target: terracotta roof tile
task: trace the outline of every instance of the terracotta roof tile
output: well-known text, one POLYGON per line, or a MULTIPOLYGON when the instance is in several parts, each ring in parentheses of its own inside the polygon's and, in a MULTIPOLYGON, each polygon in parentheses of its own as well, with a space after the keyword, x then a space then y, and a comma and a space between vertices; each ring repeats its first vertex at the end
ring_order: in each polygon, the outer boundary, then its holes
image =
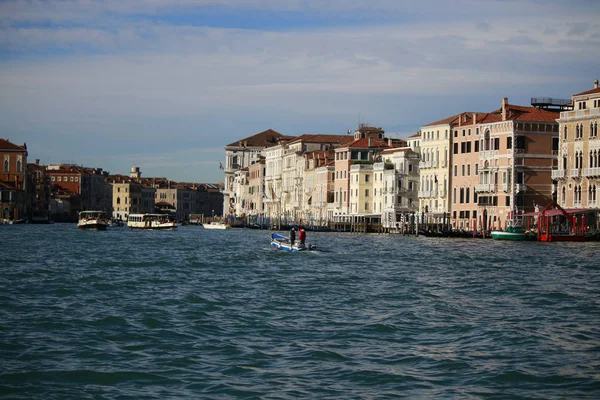
POLYGON ((596 88, 586 91, 573 95, 573 97, 578 96, 587 95, 589 94, 600 93, 600 88, 596 88))
POLYGON ((348 143, 354 140, 353 136, 349 135, 322 134, 321 134, 304 134, 295 138, 289 143, 300 142, 298 141, 309 143, 338 143, 343 144, 348 143))
POLYGON ((22 146, 17 145, 11 142, 6 139, 0 138, 0 150, 15 150, 26 151, 27 149, 26 143, 22 146))
POLYGON ((351 143, 349 143, 341 146, 340 148, 388 148, 390 147, 386 141, 378 140, 374 139, 371 146, 369 146, 369 138, 363 138, 352 141, 351 143))
POLYGON ((245 146, 247 147, 262 148, 269 147, 277 145, 279 140, 287 138, 287 139, 294 138, 293 136, 285 136, 278 132, 271 129, 269 129, 249 137, 240 140, 232 143, 225 147, 233 147, 237 148, 245 146))

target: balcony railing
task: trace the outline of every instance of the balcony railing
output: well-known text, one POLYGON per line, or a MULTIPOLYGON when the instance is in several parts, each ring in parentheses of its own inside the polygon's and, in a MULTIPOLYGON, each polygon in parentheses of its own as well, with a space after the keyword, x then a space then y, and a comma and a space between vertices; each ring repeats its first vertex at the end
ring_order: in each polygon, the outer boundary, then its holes
POLYGON ((575 178, 577 178, 581 176, 581 169, 577 168, 574 168, 570 170, 570 177, 575 178))
POLYGON ((418 197, 421 198, 427 198, 432 197, 432 191, 419 191, 418 193, 418 197))
POLYGON ((502 183, 501 186, 501 190, 504 192, 508 192, 510 189, 510 187, 508 183, 502 183))
POLYGON ((583 175, 587 177, 596 177, 600 176, 600 168, 585 168, 583 172, 583 175))
POLYGON ((565 170, 563 169, 556 169, 552 170, 551 176, 553 180, 556 180, 565 178, 565 170))
POLYGON ((475 192, 495 192, 496 190, 496 185, 494 184, 476 184, 475 187, 475 192))

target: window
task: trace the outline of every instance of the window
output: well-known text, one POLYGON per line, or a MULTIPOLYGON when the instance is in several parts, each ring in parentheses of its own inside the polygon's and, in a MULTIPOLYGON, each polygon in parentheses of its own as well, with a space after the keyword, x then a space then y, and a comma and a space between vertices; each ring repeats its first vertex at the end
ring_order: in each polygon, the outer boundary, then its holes
POLYGON ((60 176, 58 176, 57 179, 58 182, 61 182, 62 181, 62 177, 60 176))
POLYGON ((456 178, 457 174, 457 165, 454 165, 454 175, 456 178))
POLYGON ((19 159, 17 161, 16 168, 16 172, 22 172, 22 162, 19 156, 19 159))
POLYGON ((510 137, 507 137, 507 149, 512 149, 512 137, 508 136, 510 137))
POLYGON ((471 171, 470 164, 467 164, 467 176, 470 176, 471 175, 471 171))
POLYGON ((4 163, 4 172, 9 172, 9 161, 8 156, 5 156, 4 163))
POLYGON ((456 204, 456 188, 453 188, 453 203, 456 204))
POLYGON ((461 167, 462 171, 460 172, 462 172, 462 176, 465 176, 465 167, 464 163, 461 167))
POLYGON ((474 150, 475 152, 479 152, 479 140, 476 140, 475 143, 475 150, 474 150))
POLYGON ((464 188, 461 188, 460 191, 460 203, 463 204, 464 202, 465 193, 464 192, 464 188))
POLYGON ((365 189, 365 197, 369 197, 369 189, 365 189))
POLYGON ((453 146, 453 154, 458 154, 458 143, 454 143, 453 146))
POLYGON ((370 180, 370 176, 371 175, 367 174, 365 176, 365 181, 367 184, 370 180))

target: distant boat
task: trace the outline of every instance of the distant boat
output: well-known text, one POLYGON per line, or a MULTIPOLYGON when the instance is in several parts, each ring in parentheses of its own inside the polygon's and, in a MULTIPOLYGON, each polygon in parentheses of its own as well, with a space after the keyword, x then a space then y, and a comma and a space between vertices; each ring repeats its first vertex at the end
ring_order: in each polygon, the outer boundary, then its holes
POLYGON ((106 218, 106 213, 103 211, 82 211, 79 213, 79 217, 77 225, 79 229, 96 230, 107 230, 108 222, 106 218))
POLYGON ((127 226, 133 229, 156 229, 160 230, 175 229, 177 225, 173 218, 168 214, 160 214, 149 213, 145 214, 129 214, 127 221, 127 226))
POLYGON ((231 227, 231 226, 218 221, 211 221, 213 222, 201 224, 206 229, 218 229, 223 230, 232 228, 231 227))

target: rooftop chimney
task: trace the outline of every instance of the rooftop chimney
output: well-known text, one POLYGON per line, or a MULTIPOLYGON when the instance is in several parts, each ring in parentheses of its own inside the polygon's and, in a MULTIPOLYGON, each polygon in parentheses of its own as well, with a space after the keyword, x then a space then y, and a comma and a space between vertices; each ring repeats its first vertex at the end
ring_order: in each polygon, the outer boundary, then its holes
POLYGON ((370 137, 368 139, 368 147, 372 147, 373 145, 373 139, 374 138, 370 137))
POLYGON ((388 138, 388 145, 389 147, 393 147, 392 139, 390 138, 388 138))
POLYGON ((477 122, 477 113, 473 113, 472 116, 472 122, 474 126, 477 122))
POLYGON ((502 119, 504 122, 507 118, 508 112, 508 98, 504 97, 502 101, 502 119))
POLYGON ((598 79, 596 79, 594 83, 594 88, 597 89, 598 89, 598 79))

